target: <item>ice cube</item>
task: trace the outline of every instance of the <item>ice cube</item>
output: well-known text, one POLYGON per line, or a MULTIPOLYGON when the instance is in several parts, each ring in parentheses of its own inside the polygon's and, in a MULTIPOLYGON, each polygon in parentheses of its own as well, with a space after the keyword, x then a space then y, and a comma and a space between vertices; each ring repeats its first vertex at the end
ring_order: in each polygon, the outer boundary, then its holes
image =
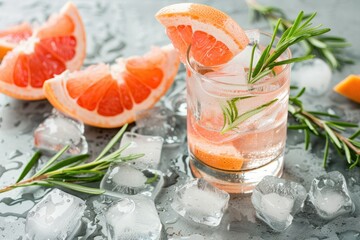
POLYGON ((158 166, 160 161, 163 142, 163 138, 158 136, 147 136, 139 134, 126 132, 123 136, 120 143, 120 148, 126 146, 124 145, 130 144, 123 152, 124 156, 131 154, 138 154, 140 153, 145 154, 144 156, 132 161, 134 165, 140 168, 144 168, 148 167, 156 169, 158 166))
MULTIPOLYGON (((247 84, 246 74, 243 65, 239 65, 235 64, 231 61, 234 61, 232 60, 227 63, 225 67, 216 71, 207 73, 205 75, 206 77, 215 81, 227 84, 247 84)), ((205 86, 205 88, 208 92, 211 92, 211 87, 210 85, 208 90, 205 86)))
POLYGON ((26 235, 28 239, 45 240, 52 239, 56 240, 69 239, 73 239, 74 236, 81 227, 81 219, 86 207, 84 201, 77 197, 73 196, 58 189, 55 189, 50 192, 28 212, 26 224, 26 235))
POLYGON ((164 138, 164 145, 171 144, 183 144, 186 134, 186 125, 182 118, 178 116, 173 112, 167 108, 162 106, 158 106, 148 110, 137 112, 136 117, 136 127, 134 131, 136 130, 139 134, 155 136, 159 136, 164 138))
POLYGON ((345 179, 341 173, 337 171, 333 171, 315 178, 312 182, 311 187, 309 193, 309 200, 314 206, 318 214, 321 218, 328 219, 332 219, 340 215, 354 212, 355 206, 350 197, 345 179))
POLYGON ((261 206, 263 210, 264 214, 268 215, 275 219, 275 220, 280 222, 289 221, 291 222, 293 218, 290 213, 291 213, 294 204, 294 200, 291 198, 282 196, 276 193, 270 193, 262 196, 261 206))
POLYGON ((162 174, 158 171, 150 169, 140 169, 134 166, 129 163, 118 163, 116 164, 112 164, 103 178, 100 185, 100 188, 110 191, 133 195, 140 193, 150 196, 155 197, 154 193, 158 194, 156 190, 162 187, 163 183, 163 179, 162 174))
POLYGON ((300 184, 272 176, 266 176, 255 188, 251 197, 251 200, 256 211, 256 216, 267 224, 276 231, 284 231, 292 222, 294 215, 299 211, 303 204, 307 194, 305 188, 300 184))
POLYGON ((327 92, 332 78, 332 73, 330 67, 322 60, 318 58, 313 59, 302 62, 294 63, 292 70, 292 83, 300 87, 306 87, 306 93, 313 96, 319 96, 327 92))
POLYGON ((216 188, 204 180, 202 179, 194 179, 184 184, 178 188, 175 194, 174 199, 171 205, 174 210, 180 215, 187 219, 191 220, 198 223, 203 224, 210 226, 218 226, 220 223, 224 213, 228 206, 228 202, 230 197, 226 192, 216 188))
MULTIPOLYGON (((226 64, 228 67, 232 66, 236 67, 237 66, 241 66, 246 69, 249 69, 251 64, 251 58, 253 49, 253 45, 248 45, 238 54, 230 61, 226 64)), ((254 68, 259 60, 262 52, 261 51, 258 47, 255 47, 254 54, 254 56, 252 66, 254 68)))
POLYGON ((209 239, 204 237, 204 236, 197 234, 192 235, 179 237, 175 237, 168 239, 171 240, 204 240, 209 239))
POLYGON ((113 203, 107 210, 105 214, 110 239, 115 240, 143 239, 150 240, 160 239, 161 231, 162 226, 153 201, 147 197, 142 195, 134 195, 123 198, 113 203))
POLYGON ((52 114, 47 118, 35 129, 34 134, 35 147, 51 152, 57 152, 65 146, 70 144, 70 146, 67 152, 69 154, 76 154, 87 153, 88 149, 88 145, 84 136, 83 137, 84 129, 84 124, 78 121, 68 117, 60 113, 55 110, 53 110, 52 114))

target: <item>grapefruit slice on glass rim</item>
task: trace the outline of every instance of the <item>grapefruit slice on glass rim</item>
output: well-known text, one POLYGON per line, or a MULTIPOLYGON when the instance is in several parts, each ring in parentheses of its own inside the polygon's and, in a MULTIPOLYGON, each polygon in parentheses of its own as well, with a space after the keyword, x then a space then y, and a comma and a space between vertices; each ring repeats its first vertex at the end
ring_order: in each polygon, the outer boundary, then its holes
POLYGON ((45 98, 42 88, 44 82, 52 77, 56 74, 60 74, 67 69, 72 70, 78 70, 82 65, 85 57, 86 49, 85 29, 78 11, 75 5, 71 3, 67 3, 61 10, 59 14, 52 15, 44 25, 35 30, 32 36, 25 41, 23 41, 11 51, 6 54, 0 66, 0 92, 4 93, 14 98, 26 100, 36 100, 45 98))
POLYGON ((49 80, 44 83, 44 91, 47 98, 54 107, 62 112, 87 124, 93 126, 107 128, 115 128, 134 121, 136 111, 143 110, 150 108, 163 96, 172 84, 177 73, 180 61, 176 50, 170 45, 161 48, 155 47, 148 53, 141 57, 137 56, 124 59, 120 59, 114 64, 110 66, 106 64, 102 63, 90 66, 84 70, 72 72, 67 71, 49 80))
POLYGON ((0 30, 0 61, 6 54, 6 53, 10 51, 17 46, 20 42, 29 38, 32 34, 32 29, 29 23, 25 22, 21 23, 21 24, 9 27, 9 28, 2 30, 0 30))
POLYGON ((185 62, 187 49, 191 44, 191 54, 195 60, 205 66, 212 66, 226 63, 247 46, 249 41, 244 31, 234 20, 224 13, 212 7, 206 5, 191 3, 180 3, 171 5, 163 8, 156 13, 155 17, 166 29, 166 33, 172 42, 175 48, 179 51, 182 62, 185 62))

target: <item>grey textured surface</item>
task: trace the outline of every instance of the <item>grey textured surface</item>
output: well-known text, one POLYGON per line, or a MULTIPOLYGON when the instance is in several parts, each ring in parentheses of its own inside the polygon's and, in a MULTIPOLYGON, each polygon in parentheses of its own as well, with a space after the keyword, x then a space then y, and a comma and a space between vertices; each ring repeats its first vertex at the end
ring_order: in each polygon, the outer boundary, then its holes
MULTIPOLYGON (((157 201, 157 207, 165 229, 164 235, 173 236, 184 236, 195 233, 203 235, 208 239, 360 239, 360 170, 347 171, 344 160, 332 155, 327 171, 336 169, 344 173, 355 201, 357 210, 354 214, 337 218, 331 221, 321 221, 305 213, 296 214, 293 224, 284 233, 275 233, 256 218, 249 196, 233 196, 227 213, 219 227, 214 229, 191 224, 175 215, 169 206, 175 186, 164 189, 157 201)), ((87 33, 87 52, 86 65, 98 62, 110 62, 118 57, 144 53, 153 45, 160 45, 169 43, 162 27, 153 17, 157 10, 166 5, 181 1, 149 0, 139 0, 107 1, 95 0, 91 1, 77 0, 77 4, 84 21, 87 33)), ((51 106, 47 101, 27 102, 15 100, 0 93, 0 187, 14 182, 22 167, 33 153, 33 130, 51 111, 51 106)), ((265 0, 260 3, 280 6, 289 16, 294 17, 300 9, 306 12, 318 11, 317 22, 332 28, 332 34, 346 37, 352 44, 348 51, 350 56, 357 62, 353 65, 348 66, 341 72, 334 72, 331 87, 350 73, 360 74, 360 19, 359 14, 360 0, 324 0, 320 1, 302 0, 279 0, 275 1, 265 0)), ((24 239, 24 224, 27 211, 43 196, 46 190, 34 188, 14 191, 0 195, 0 239, 24 239)), ((284 177, 302 183, 308 191, 313 178, 325 172, 321 165, 323 142, 314 142, 313 147, 307 152, 303 149, 302 136, 291 132, 288 139, 284 177)), ((53 12, 57 12, 66 1, 26 0, 19 1, 7 0, 0 0, 0 29, 25 20, 33 22, 42 22, 53 12)), ((348 120, 360 123, 360 106, 332 92, 330 89, 325 95, 314 98, 305 95, 305 102, 312 108, 320 110, 331 109, 348 120)), ((257 27, 268 31, 268 25, 264 22, 254 24, 250 22, 245 1, 241 0, 207 1, 194 1, 194 2, 207 3, 228 13, 245 29, 257 27)), ((103 204, 95 198, 90 198, 84 221, 87 225, 78 239, 106 239, 106 232, 103 228, 103 219, 95 216, 103 204)), ((98 153, 104 145, 115 133, 117 129, 110 130, 86 127, 85 134, 89 142, 90 153, 98 153)), ((172 162, 182 171, 188 171, 180 158, 172 162)), ((180 173, 179 183, 186 178, 180 173)), ((183 74, 179 74, 178 80, 183 82, 183 74)))

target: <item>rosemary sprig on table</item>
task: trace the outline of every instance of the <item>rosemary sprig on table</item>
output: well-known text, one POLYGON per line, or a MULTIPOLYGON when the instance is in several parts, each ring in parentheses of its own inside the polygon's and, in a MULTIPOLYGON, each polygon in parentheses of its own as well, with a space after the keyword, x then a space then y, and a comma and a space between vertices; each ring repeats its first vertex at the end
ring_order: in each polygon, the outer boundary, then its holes
POLYGON ((353 135, 346 137, 341 133, 349 128, 355 128, 359 126, 357 124, 341 121, 339 121, 339 116, 324 112, 308 111, 303 108, 302 101, 299 99, 305 91, 304 87, 297 95, 289 97, 289 106, 288 111, 295 119, 300 124, 294 125, 289 125, 287 129, 300 130, 304 131, 305 147, 306 151, 310 144, 310 135, 312 134, 316 136, 325 138, 325 144, 323 160, 323 166, 326 167, 330 146, 330 142, 339 154, 344 156, 351 169, 358 165, 360 167, 360 140, 356 140, 360 135, 360 129, 356 131, 353 135))
MULTIPOLYGON (((344 64, 351 64, 354 62, 352 60, 345 57, 342 50, 347 47, 351 46, 351 44, 341 37, 331 36, 314 36, 303 41, 302 44, 305 50, 305 55, 313 54, 325 60, 332 69, 337 69, 341 68, 344 64)), ((279 8, 271 6, 265 6, 258 3, 254 0, 247 0, 247 3, 250 10, 252 10, 253 15, 253 19, 258 20, 261 18, 263 18, 268 21, 271 27, 275 29, 279 18, 283 19, 280 25, 277 30, 282 33, 291 27, 295 21, 289 19, 283 11, 279 8)), ((312 16, 310 15, 305 15, 304 20, 312 16)))
POLYGON ((69 147, 70 146, 65 147, 52 157, 41 169, 28 179, 24 180, 24 178, 39 160, 41 155, 40 152, 36 152, 32 158, 24 168, 15 184, 0 189, 0 193, 6 192, 16 188, 39 185, 49 187, 61 187, 90 194, 100 194, 104 193, 104 190, 81 185, 83 184, 100 181, 111 163, 118 162, 123 162, 133 160, 144 155, 142 154, 133 154, 126 156, 122 156, 122 152, 129 146, 125 146, 115 151, 110 153, 111 148, 120 140, 128 125, 124 125, 118 133, 117 133, 96 158, 95 160, 87 163, 84 162, 89 158, 89 154, 83 154, 64 158, 59 160, 69 147))

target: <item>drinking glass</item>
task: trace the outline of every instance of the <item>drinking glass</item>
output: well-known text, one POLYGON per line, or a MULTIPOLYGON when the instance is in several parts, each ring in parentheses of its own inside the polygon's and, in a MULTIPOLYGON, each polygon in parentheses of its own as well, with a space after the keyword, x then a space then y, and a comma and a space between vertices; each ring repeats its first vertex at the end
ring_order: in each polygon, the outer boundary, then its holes
MULTIPOLYGON (((194 176, 203 178, 219 188, 231 193, 249 193, 265 175, 281 176, 283 171, 287 125, 288 103, 291 69, 290 65, 275 66, 273 73, 253 84, 236 82, 236 75, 227 74, 221 75, 220 69, 225 69, 226 65, 219 66, 205 67, 198 63, 191 55, 191 45, 188 51, 186 64, 187 72, 186 82, 187 86, 187 135, 191 169, 194 176), (231 128, 224 128, 225 121, 232 117, 236 116, 241 117, 237 124, 231 128)), ((258 44, 260 52, 271 42, 271 35, 262 32, 258 44)), ((291 53, 289 49, 278 59, 283 60, 291 58, 291 53)), ((239 64, 239 68, 244 67, 239 64)))

